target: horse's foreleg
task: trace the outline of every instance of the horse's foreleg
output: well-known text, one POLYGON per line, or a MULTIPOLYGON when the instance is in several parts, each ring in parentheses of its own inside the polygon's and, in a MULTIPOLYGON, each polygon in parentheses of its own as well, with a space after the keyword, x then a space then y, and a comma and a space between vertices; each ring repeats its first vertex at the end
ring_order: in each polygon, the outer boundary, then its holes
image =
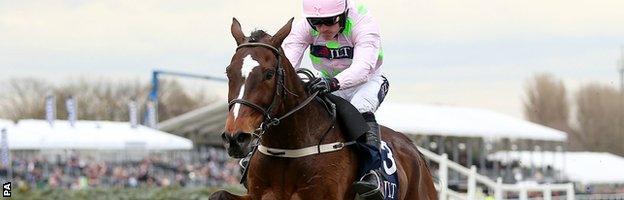
POLYGON ((248 195, 241 196, 235 195, 223 190, 218 190, 220 191, 215 192, 211 195, 209 199, 212 200, 251 200, 251 197, 248 195))

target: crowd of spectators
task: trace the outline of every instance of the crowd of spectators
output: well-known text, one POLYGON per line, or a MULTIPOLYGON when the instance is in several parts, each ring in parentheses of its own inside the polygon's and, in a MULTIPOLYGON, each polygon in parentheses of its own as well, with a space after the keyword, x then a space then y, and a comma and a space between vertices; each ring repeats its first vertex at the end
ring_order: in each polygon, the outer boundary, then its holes
MULTIPOLYGON (((236 160, 228 157, 223 149, 209 148, 205 157, 194 161, 178 158, 166 158, 162 155, 147 155, 142 159, 134 161, 120 161, 98 160, 76 154, 63 161, 51 161, 41 156, 36 156, 12 159, 12 172, 0 168, 0 174, 3 178, 11 176, 10 180, 16 183, 18 187, 41 188, 58 188, 77 189, 101 187, 134 187, 153 186, 160 187, 179 186, 183 187, 206 186, 219 186, 237 184, 240 178, 240 168, 236 160)), ((198 152, 187 152, 192 154, 198 152)))

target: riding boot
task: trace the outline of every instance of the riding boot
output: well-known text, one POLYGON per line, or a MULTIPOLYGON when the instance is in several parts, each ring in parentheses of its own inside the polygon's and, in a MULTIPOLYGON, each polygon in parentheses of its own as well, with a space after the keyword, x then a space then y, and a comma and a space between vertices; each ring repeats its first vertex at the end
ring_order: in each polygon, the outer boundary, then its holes
POLYGON ((379 174, 377 170, 371 170, 366 174, 358 181, 353 184, 353 188, 356 194, 356 198, 354 199, 361 200, 383 200, 384 196, 381 190, 381 179, 379 174))
POLYGON ((362 161, 363 165, 362 168, 366 170, 364 175, 358 181, 353 184, 353 188, 359 198, 363 200, 383 200, 384 196, 381 189, 381 179, 377 170, 381 167, 380 147, 381 145, 379 125, 375 122, 366 122, 371 130, 364 133, 365 139, 361 145, 368 151, 368 156, 362 156, 362 159, 369 159, 362 161))

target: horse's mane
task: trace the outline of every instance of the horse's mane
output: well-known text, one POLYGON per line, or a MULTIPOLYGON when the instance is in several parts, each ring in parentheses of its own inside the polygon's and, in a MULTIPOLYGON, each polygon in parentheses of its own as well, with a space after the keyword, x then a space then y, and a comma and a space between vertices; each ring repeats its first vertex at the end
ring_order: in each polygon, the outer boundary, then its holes
POLYGON ((249 42, 259 42, 263 39, 271 36, 263 30, 256 30, 252 32, 249 38, 249 42))

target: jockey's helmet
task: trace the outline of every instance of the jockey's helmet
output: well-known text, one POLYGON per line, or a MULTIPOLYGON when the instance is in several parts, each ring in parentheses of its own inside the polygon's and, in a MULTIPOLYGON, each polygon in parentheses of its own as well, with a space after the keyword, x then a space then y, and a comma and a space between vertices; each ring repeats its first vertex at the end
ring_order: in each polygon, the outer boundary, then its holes
POLYGON ((322 24, 330 26, 336 23, 340 23, 340 27, 344 27, 348 11, 347 6, 347 0, 303 0, 303 14, 306 19, 313 29, 316 29, 315 25, 320 25, 322 24))

